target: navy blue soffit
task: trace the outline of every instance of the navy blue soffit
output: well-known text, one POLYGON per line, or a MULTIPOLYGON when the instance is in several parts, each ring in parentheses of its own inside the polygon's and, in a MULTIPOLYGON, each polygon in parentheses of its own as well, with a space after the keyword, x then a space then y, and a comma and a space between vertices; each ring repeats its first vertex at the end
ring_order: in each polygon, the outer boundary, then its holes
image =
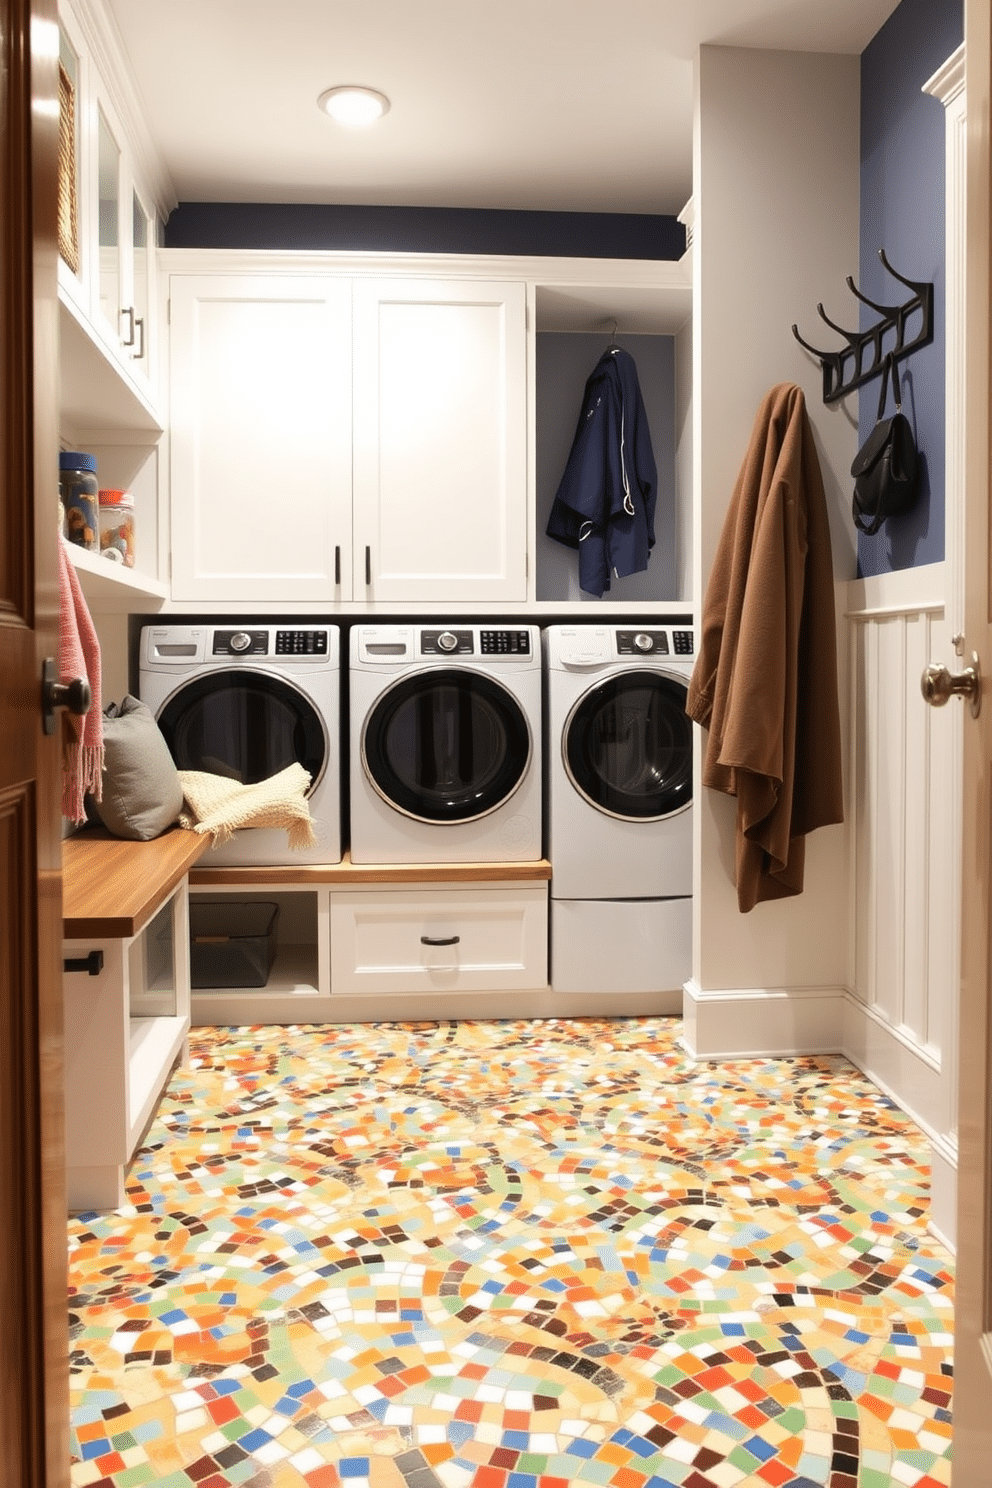
POLYGON ((165 226, 164 245, 169 248, 252 249, 322 251, 326 250, 484 254, 676 260, 685 252, 685 230, 676 218, 665 215, 301 204, 189 202, 175 207, 165 226))

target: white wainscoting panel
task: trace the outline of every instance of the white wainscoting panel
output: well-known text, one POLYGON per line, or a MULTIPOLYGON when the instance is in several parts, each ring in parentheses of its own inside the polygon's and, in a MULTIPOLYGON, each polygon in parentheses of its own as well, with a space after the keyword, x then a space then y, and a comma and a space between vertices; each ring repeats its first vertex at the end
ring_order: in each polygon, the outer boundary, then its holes
POLYGON ((927 708, 920 691, 921 673, 930 660, 955 661, 945 610, 943 564, 849 584, 848 599, 851 652, 852 947, 850 985, 843 1018, 842 1051, 921 1124, 931 1140, 935 1166, 934 1223, 945 1237, 953 1234, 953 1158, 955 1149, 957 957, 959 910, 959 769, 962 710, 956 699, 942 709, 927 708))

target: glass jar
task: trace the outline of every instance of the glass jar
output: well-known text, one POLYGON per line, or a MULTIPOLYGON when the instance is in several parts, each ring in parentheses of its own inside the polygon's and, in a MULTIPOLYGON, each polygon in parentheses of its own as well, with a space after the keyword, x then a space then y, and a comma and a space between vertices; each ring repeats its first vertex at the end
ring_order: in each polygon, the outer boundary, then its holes
POLYGON ((59 457, 60 493, 65 514, 65 536, 68 541, 89 551, 97 551, 99 546, 99 485, 96 472, 96 458, 91 454, 73 451, 61 451, 59 457))
POLYGON ((109 560, 133 569, 135 562, 135 537, 134 500, 131 493, 113 489, 100 489, 99 494, 99 525, 101 554, 109 560))

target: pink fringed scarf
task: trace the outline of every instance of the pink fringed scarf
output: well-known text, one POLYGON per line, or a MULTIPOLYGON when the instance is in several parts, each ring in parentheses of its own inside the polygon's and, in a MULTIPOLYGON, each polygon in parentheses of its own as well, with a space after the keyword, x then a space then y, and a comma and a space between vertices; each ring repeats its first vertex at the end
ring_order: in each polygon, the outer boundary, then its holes
POLYGON ((85 820, 84 797, 88 792, 101 799, 104 755, 102 728, 101 681, 101 662, 99 642, 64 538, 59 535, 59 589, 58 678, 66 683, 77 677, 86 677, 91 688, 92 700, 88 712, 83 717, 62 711, 62 814, 75 824, 85 820))

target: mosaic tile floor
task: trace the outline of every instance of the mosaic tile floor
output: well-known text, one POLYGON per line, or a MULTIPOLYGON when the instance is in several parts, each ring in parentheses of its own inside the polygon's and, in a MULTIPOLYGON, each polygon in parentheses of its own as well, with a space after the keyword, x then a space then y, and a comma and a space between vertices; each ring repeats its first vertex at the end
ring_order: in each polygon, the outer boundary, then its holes
POLYGON ((565 1488, 580 1483, 632 1488, 932 1488, 949 1483, 952 1312, 949 1255, 926 1234, 927 1150, 918 1130, 843 1059, 762 1060, 697 1067, 679 1051, 677 1019, 640 1019, 194 1030, 191 1069, 177 1072, 131 1173, 125 1210, 70 1221, 74 1398, 72 1485, 230 1488, 565 1488))

